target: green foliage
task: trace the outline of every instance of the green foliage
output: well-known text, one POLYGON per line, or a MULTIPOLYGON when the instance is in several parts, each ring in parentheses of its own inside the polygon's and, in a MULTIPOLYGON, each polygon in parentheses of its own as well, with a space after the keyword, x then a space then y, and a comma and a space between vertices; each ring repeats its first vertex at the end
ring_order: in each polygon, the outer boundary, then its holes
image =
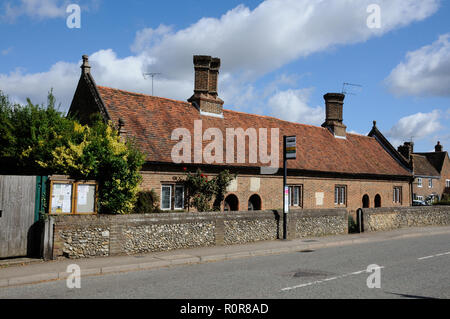
POLYGON ((348 232, 351 234, 360 232, 359 231, 358 226, 356 222, 354 221, 353 217, 349 215, 348 218, 348 232))
POLYGON ((440 201, 437 201, 432 204, 434 205, 441 205, 450 206, 450 195, 446 194, 444 194, 440 201))
POLYGON ((23 106, 16 104, 12 104, 7 97, 0 92, 0 159, 4 170, 12 173, 19 172, 29 172, 45 174, 49 172, 42 167, 38 162, 48 162, 52 157, 52 151, 56 148, 61 146, 71 139, 71 135, 73 130, 74 122, 66 118, 59 112, 55 108, 55 99, 50 91, 48 95, 47 107, 40 105, 33 105, 29 99, 27 105, 23 106))
POLYGON ((225 195, 226 189, 230 183, 235 177, 227 170, 221 171, 218 175, 211 179, 210 179, 198 169, 194 174, 187 172, 187 175, 185 179, 178 180, 184 184, 186 191, 186 199, 189 206, 194 206, 199 212, 212 211, 210 210, 219 211, 225 195), (212 207, 211 206, 214 197, 214 201, 212 207))
POLYGON ((48 96, 48 107, 34 105, 28 100, 27 106, 12 105, 4 95, 0 93, 0 131, 2 135, 0 139, 0 159, 2 166, 6 166, 10 171, 28 171, 34 174, 61 174, 68 175, 75 179, 91 179, 99 182, 99 200, 100 212, 107 213, 127 214, 132 212, 136 200, 141 177, 139 172, 144 161, 144 156, 138 149, 132 141, 125 143, 121 142, 117 132, 108 124, 97 118, 91 127, 80 125, 77 121, 64 117, 62 113, 56 111, 54 107, 54 98, 51 91, 48 96))
POLYGON ((159 198, 153 188, 151 191, 142 191, 138 193, 137 198, 136 204, 134 208, 134 213, 137 214, 141 214, 160 213, 161 211, 158 204, 159 202, 159 198))

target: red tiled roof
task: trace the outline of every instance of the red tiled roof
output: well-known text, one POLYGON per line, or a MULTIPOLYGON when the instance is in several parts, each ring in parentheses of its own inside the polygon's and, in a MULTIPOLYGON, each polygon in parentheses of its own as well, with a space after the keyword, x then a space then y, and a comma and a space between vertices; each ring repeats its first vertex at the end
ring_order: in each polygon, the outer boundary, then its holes
MULTIPOLYGON (((411 176, 410 172, 405 169, 391 156, 382 147, 375 138, 371 137, 348 133, 346 139, 335 138, 329 130, 325 128, 289 122, 271 117, 255 115, 228 110, 223 110, 223 118, 219 118, 201 115, 190 103, 151 96, 98 86, 98 90, 114 125, 121 118, 126 122, 124 127, 128 134, 136 139, 141 150, 146 153, 148 162, 172 162, 171 155, 172 147, 179 141, 171 141, 172 131, 177 128, 186 128, 191 132, 193 144, 194 121, 202 119, 203 131, 210 127, 219 128, 223 133, 225 139, 225 128, 255 128, 258 132, 258 128, 267 128, 269 144, 268 151, 270 153, 270 128, 279 128, 280 132, 279 144, 280 162, 282 168, 282 135, 297 135, 297 159, 288 161, 288 168, 312 171, 357 174, 365 174, 411 176)), ((268 166, 259 164, 233 164, 237 166, 268 166)), ((246 153, 246 163, 248 163, 248 147, 246 153)), ((204 146, 208 145, 211 141, 204 141, 204 146)), ((192 162, 194 152, 192 150, 192 162)), ((226 153, 224 149, 224 159, 226 153)))

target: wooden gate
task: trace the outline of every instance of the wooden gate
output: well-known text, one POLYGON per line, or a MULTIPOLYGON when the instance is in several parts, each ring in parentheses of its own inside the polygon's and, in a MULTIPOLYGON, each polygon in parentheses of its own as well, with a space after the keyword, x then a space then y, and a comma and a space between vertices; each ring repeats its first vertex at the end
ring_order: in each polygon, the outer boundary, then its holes
POLYGON ((0 258, 28 256, 30 248, 30 242, 33 237, 32 228, 36 221, 36 196, 37 176, 6 176, 0 175, 0 258))

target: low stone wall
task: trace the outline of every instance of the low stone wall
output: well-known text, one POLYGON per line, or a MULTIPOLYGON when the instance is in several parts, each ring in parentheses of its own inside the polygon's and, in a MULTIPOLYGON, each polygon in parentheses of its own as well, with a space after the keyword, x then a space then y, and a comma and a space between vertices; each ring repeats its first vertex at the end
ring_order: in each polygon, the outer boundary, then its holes
MULTIPOLYGON (((64 256, 71 258, 83 258, 100 256, 127 255, 187 248, 240 244, 261 241, 275 240, 282 237, 282 214, 277 211, 257 211, 253 212, 242 212, 182 213, 170 213, 143 215, 128 215, 124 216, 108 215, 86 216, 53 216, 54 231, 53 258, 64 256)), ((312 236, 322 236, 338 234, 346 234, 348 230, 347 214, 346 210, 306 210, 290 212, 288 222, 288 233, 290 239, 312 236)))
POLYGON ((409 227, 432 226, 441 226, 450 225, 450 206, 418 206, 416 207, 379 208, 363 209, 364 231, 368 232, 375 231, 386 231, 401 228, 409 227))
POLYGON ((344 234, 348 234, 348 214, 347 210, 343 209, 312 210, 302 210, 294 211, 289 214, 290 221, 289 225, 295 229, 287 232, 293 234, 289 237, 291 238, 319 237, 324 236, 344 234))

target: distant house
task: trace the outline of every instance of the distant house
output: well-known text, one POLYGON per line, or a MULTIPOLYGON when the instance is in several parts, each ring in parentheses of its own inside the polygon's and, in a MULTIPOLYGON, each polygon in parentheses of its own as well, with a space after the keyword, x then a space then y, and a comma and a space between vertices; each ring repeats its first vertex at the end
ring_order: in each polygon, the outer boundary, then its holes
POLYGON ((435 152, 421 153, 414 153, 414 144, 411 142, 406 142, 397 149, 410 163, 412 170, 413 168, 414 180, 412 185, 413 191, 413 199, 416 200, 432 201, 441 199, 445 193, 450 195, 450 161, 448 153, 449 152, 443 151, 443 147, 439 141, 435 147, 435 152))
MULTIPOLYGON (((142 170, 143 180, 142 188, 155 190, 161 198, 160 208, 169 211, 186 209, 184 198, 185 194, 183 186, 176 179, 184 176, 184 167, 192 171, 198 168, 210 176, 226 168, 238 175, 228 188, 223 210, 247 210, 278 209, 283 206, 283 173, 281 168, 274 174, 262 174, 261 167, 267 167, 268 163, 253 157, 261 147, 248 141, 253 132, 260 142, 263 137, 260 129, 267 129, 270 137, 271 129, 279 129, 279 139, 267 138, 267 154, 277 146, 280 154, 276 164, 282 168, 283 136, 297 136, 297 159, 288 162, 289 204, 291 208, 346 208, 353 212, 362 207, 374 207, 409 206, 412 201, 410 183, 413 177, 409 164, 386 139, 377 128, 375 122, 369 136, 347 133, 343 118, 343 107, 345 96, 336 92, 324 95, 326 110, 324 125, 320 127, 290 122, 271 117, 245 113, 223 109, 224 102, 218 97, 218 82, 220 59, 203 56, 194 56, 195 83, 193 96, 186 102, 124 91, 119 89, 97 86, 91 74, 87 56, 83 56, 81 76, 68 114, 75 116, 83 123, 88 123, 92 114, 99 114, 107 121, 111 121, 122 136, 133 137, 147 157, 147 161, 142 170), (212 162, 197 152, 195 145, 188 145, 193 161, 175 163, 171 154, 179 140, 171 138, 177 128, 183 128, 195 138, 194 128, 201 122, 200 135, 204 136, 214 128, 222 133, 224 148, 228 131, 242 128, 247 135, 244 140, 245 160, 225 163, 212 162)), ((232 136, 233 145, 231 159, 235 159, 238 139, 232 136)), ((209 142, 203 139, 201 146, 205 148, 209 142)))

